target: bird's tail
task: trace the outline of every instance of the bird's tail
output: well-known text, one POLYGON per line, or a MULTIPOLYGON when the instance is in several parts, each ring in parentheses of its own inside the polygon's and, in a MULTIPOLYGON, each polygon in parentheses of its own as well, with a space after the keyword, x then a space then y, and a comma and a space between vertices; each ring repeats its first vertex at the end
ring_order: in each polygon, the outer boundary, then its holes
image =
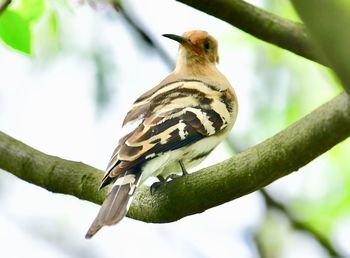
POLYGON ((112 225, 117 223, 125 217, 132 201, 137 186, 140 178, 140 176, 126 172, 119 176, 108 195, 104 201, 101 207, 97 216, 90 227, 85 237, 88 239, 94 236, 103 226, 108 225, 112 225))

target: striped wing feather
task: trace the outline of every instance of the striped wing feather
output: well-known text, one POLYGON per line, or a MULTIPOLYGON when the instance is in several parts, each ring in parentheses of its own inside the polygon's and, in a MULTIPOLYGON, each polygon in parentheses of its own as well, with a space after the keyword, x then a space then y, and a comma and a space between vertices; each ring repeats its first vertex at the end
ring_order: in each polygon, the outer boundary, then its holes
POLYGON ((185 81, 176 81, 157 88, 156 92, 149 91, 139 98, 134 104, 125 119, 124 124, 134 121, 139 120, 139 124, 135 129, 120 140, 118 146, 114 152, 101 186, 102 187, 110 183, 122 173, 141 164, 147 160, 151 159, 162 153, 170 150, 174 150, 193 143, 201 139, 215 134, 223 130, 228 125, 229 115, 230 111, 226 102, 228 96, 222 97, 228 93, 218 91, 214 87, 197 80, 189 80, 185 81))

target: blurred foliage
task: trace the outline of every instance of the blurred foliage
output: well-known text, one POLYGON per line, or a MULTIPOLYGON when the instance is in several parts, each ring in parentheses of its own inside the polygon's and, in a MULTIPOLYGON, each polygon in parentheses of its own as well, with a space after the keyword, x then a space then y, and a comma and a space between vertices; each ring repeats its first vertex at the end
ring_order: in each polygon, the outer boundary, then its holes
POLYGON ((259 233, 257 236, 257 240, 260 245, 260 252, 262 257, 280 257, 280 253, 282 252, 282 248, 285 241, 286 241, 291 229, 288 220, 284 217, 282 213, 277 211, 273 209, 268 209, 266 212, 265 219, 262 225, 259 233))
MULTIPOLYGON (((313 110, 318 106, 340 93, 343 89, 338 80, 330 70, 279 48, 265 44, 255 49, 255 69, 257 79, 256 86, 252 91, 252 97, 255 101, 253 108, 253 125, 247 134, 251 144, 258 139, 262 140, 277 132, 313 110)), ((350 164, 348 160, 350 149, 350 140, 349 139, 335 147, 311 164, 302 169, 305 174, 300 185, 290 185, 291 188, 296 187, 301 190, 291 195, 281 192, 273 192, 274 198, 279 199, 288 207, 288 211, 301 223, 317 232, 332 245, 331 237, 334 233, 335 227, 342 217, 350 213, 350 164)), ((261 228, 257 238, 260 243, 263 257, 281 257, 283 248, 289 240, 287 236, 298 230, 290 227, 286 231, 286 218, 277 215, 272 216, 273 212, 270 207, 266 212, 266 218, 261 228)), ((265 8, 274 13, 293 20, 300 21, 289 1, 265 0, 265 8)), ((255 44, 254 39, 248 38, 250 44, 255 44)))
MULTIPOLYGON (((292 237, 301 235, 310 241, 319 252, 332 257, 334 249, 344 257, 348 257, 336 248, 340 246, 335 245, 332 237, 337 234, 335 227, 350 213, 350 164, 348 160, 350 149, 350 139, 348 139, 300 170, 302 174, 299 182, 290 181, 289 185, 284 185, 271 193, 274 198, 285 205, 287 214, 286 215, 267 204, 265 219, 257 233, 256 241, 261 257, 282 257, 292 237), (310 230, 309 235, 300 229, 293 226, 295 222, 300 223, 303 227, 310 230), (295 188, 299 189, 292 194, 285 193, 295 188), (296 221, 289 221, 292 217, 296 221)), ((331 70, 327 68, 282 49, 268 44, 258 44, 255 38, 249 35, 242 35, 240 44, 249 45, 254 57, 254 84, 250 90, 251 114, 249 128, 244 134, 234 138, 235 146, 239 149, 245 149, 271 136, 296 121, 341 92, 343 88, 338 79, 331 70)), ((301 21, 289 1, 265 0, 262 4, 266 10, 295 21, 301 21)))
POLYGON ((31 45, 30 26, 30 22, 21 16, 17 13, 11 10, 6 10, 0 17, 0 36, 5 43, 12 47, 25 53, 31 54, 31 45))
MULTIPOLYGON (((227 39, 237 45, 242 44, 249 45, 254 57, 254 75, 256 79, 250 93, 252 113, 250 127, 241 137, 238 143, 239 149, 243 149, 267 138, 276 133, 311 111, 340 92, 342 88, 338 81, 328 69, 289 52, 268 44, 258 44, 256 39, 246 34, 240 33, 239 38, 227 39)), ((315 163, 321 160, 320 165, 308 166, 303 173, 309 173, 302 180, 299 186, 290 185, 291 188, 298 187, 298 192, 292 195, 281 193, 273 195, 287 206, 290 213, 301 222, 317 231, 329 240, 336 224, 343 216, 350 213, 350 165, 349 161, 350 143, 349 138, 315 161, 315 163)), ((4 43, 13 48, 27 54, 33 55, 36 43, 39 52, 56 44, 60 25, 57 12, 46 0, 15 0, 0 16, 0 38, 4 43)), ((268 207, 265 215, 265 219, 260 228, 257 239, 260 243, 264 257, 281 257, 282 250, 291 235, 296 229, 291 227, 290 221, 278 211, 268 207)), ((108 104, 115 86, 111 84, 109 76, 114 73, 113 63, 107 51, 102 51, 103 47, 94 45, 90 50, 89 59, 94 64, 96 77, 96 105, 101 110, 108 104)), ((262 3, 267 10, 282 16, 296 21, 300 20, 289 1, 271 0, 266 0, 262 3)))
POLYGON ((18 0, 12 2, 0 16, 0 39, 6 44, 11 47, 24 53, 32 55, 33 53, 33 48, 34 28, 42 19, 48 13, 51 18, 46 21, 54 38, 57 32, 57 20, 56 13, 52 10, 50 8, 45 0, 18 0))
POLYGON ((34 21, 42 16, 43 13, 45 9, 45 4, 46 6, 45 0, 22 0, 18 2, 17 7, 15 4, 14 10, 25 19, 28 21, 34 21))
POLYGON ((103 111, 105 107, 107 107, 111 100, 114 95, 115 86, 113 84, 113 76, 115 75, 116 71, 114 63, 111 59, 109 53, 106 49, 106 47, 99 47, 95 46, 94 50, 92 52, 91 61, 93 62, 95 69, 95 78, 96 82, 95 93, 95 98, 97 109, 98 115, 103 111))

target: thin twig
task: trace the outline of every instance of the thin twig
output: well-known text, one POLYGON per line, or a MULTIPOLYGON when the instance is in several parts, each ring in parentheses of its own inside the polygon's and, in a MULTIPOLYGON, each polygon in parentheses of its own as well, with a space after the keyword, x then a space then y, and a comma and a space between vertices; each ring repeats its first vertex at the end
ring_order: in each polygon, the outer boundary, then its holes
POLYGON ((174 62, 170 56, 167 53, 161 46, 158 42, 153 39, 147 29, 139 23, 135 17, 134 17, 128 12, 125 9, 121 4, 114 1, 113 6, 117 12, 121 14, 121 15, 125 20, 137 33, 146 44, 147 45, 155 50, 170 70, 174 69, 174 62))
POLYGON ((256 252, 257 250, 258 256, 259 258, 263 258, 270 257, 266 255, 265 249, 262 242, 259 237, 259 233, 257 230, 253 235, 253 240, 255 244, 256 252))
POLYGON ((4 0, 0 5, 0 15, 3 13, 11 2, 11 0, 4 0))
MULTIPOLYGON (((296 229, 301 230, 310 234, 317 241, 318 241, 321 246, 325 248, 331 257, 341 257, 340 255, 334 248, 328 240, 317 231, 314 228, 310 227, 304 223, 295 219, 287 207, 283 204, 274 199, 263 187, 260 191, 267 205, 276 209, 277 209, 284 214, 286 218, 290 221, 292 226, 296 229)), ((242 152, 242 148, 238 147, 229 137, 226 141, 226 143, 233 152, 238 153, 242 152)), ((257 242, 257 247, 259 250, 260 254, 263 254, 261 246, 257 242)))
POLYGON ((305 232, 310 234, 328 253, 331 257, 342 257, 334 248, 327 238, 326 238, 316 230, 312 227, 311 227, 304 223, 294 218, 294 217, 288 209, 284 204, 274 199, 265 189, 261 189, 260 192, 265 200, 267 205, 281 211, 290 222, 293 227, 294 228, 305 232))

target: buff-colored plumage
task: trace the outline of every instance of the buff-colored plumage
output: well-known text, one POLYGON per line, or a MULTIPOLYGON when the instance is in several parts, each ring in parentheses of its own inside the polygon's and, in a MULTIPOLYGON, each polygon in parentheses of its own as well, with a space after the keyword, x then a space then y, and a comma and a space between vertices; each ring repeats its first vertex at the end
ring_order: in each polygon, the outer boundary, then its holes
POLYGON ((166 77, 159 85, 140 96, 134 103, 124 120, 123 127, 125 134, 121 137, 118 145, 111 158, 101 185, 103 187, 114 182, 112 189, 103 204, 98 214, 85 237, 91 238, 102 226, 116 224, 125 216, 130 205, 137 186, 153 175, 161 179, 175 173, 185 172, 185 168, 190 168, 200 163, 225 137, 231 129, 235 121, 238 109, 236 96, 230 84, 222 73, 217 69, 216 64, 219 60, 217 41, 205 31, 187 31, 181 36, 170 34, 162 35, 180 43, 175 70, 166 77))

